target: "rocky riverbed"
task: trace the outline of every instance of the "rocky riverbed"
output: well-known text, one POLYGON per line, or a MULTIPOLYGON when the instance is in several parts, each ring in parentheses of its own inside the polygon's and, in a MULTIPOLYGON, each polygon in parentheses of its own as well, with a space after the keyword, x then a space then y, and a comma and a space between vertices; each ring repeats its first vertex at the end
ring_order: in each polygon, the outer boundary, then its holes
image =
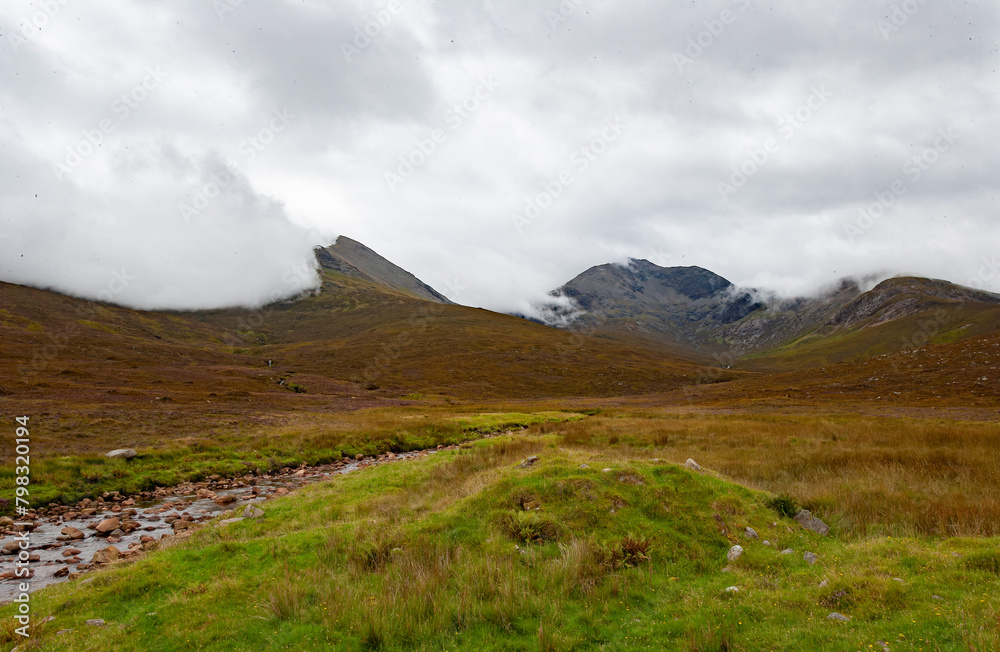
POLYGON ((86 499, 75 505, 52 505, 34 510, 16 521, 7 517, 0 518, 0 603, 8 602, 20 593, 17 589, 20 582, 29 581, 32 592, 57 582, 78 578, 84 573, 118 561, 137 558, 164 539, 185 537, 206 522, 221 516, 220 525, 248 518, 258 518, 264 514, 261 502, 288 494, 305 485, 371 466, 436 453, 432 450, 339 461, 333 464, 284 470, 280 472, 229 478, 211 476, 204 481, 163 488, 133 496, 107 493, 95 499, 86 499), (26 561, 30 579, 18 578, 14 575, 19 559, 26 561))

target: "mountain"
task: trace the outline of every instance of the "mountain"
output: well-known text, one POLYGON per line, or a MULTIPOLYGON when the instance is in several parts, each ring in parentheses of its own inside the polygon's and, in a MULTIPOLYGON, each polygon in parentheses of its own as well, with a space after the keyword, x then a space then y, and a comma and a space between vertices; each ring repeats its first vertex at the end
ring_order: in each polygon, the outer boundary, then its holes
POLYGON ((555 301, 539 308, 545 322, 555 325, 619 335, 632 334, 664 343, 676 353, 676 346, 685 347, 689 353, 710 356, 721 366, 730 366, 745 357, 755 369, 765 367, 769 358, 780 359, 783 367, 837 362, 868 354, 898 350, 908 345, 905 332, 919 339, 908 346, 919 346, 920 326, 940 322, 928 341, 946 336, 954 340, 991 330, 993 323, 1000 323, 1000 295, 966 288, 944 281, 914 278, 890 278, 865 293, 855 280, 847 279, 814 297, 780 298, 752 289, 739 288, 726 279, 700 267, 663 268, 644 260, 631 259, 626 265, 610 264, 593 267, 552 292, 555 301), (946 324, 937 312, 943 310, 950 321, 959 321, 958 314, 969 314, 962 324, 946 324), (955 334, 945 327, 965 329, 955 334), (876 328, 893 323, 895 328, 876 328))
POLYGON ((415 297, 438 303, 451 304, 448 299, 412 274, 392 263, 361 243, 341 235, 334 245, 324 248, 315 249, 318 264, 323 268, 352 277, 370 281, 415 297))

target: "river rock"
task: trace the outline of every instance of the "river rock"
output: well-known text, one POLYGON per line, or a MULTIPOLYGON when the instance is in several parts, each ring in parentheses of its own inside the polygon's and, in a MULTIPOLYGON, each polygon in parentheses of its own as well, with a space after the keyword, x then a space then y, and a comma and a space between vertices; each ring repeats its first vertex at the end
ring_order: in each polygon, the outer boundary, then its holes
POLYGON ((5 516, 0 517, 0 527, 5 527, 14 525, 14 520, 12 518, 5 516))
POLYGON ((829 531, 829 526, 819 519, 814 516, 807 510, 801 510, 795 515, 795 520, 804 528, 818 533, 825 536, 829 531))
POLYGON ((218 495, 214 492, 205 488, 200 488, 196 493, 196 497, 199 499, 210 499, 214 500, 218 495))
POLYGON ((218 505, 223 506, 228 505, 239 500, 235 495, 230 494, 228 495, 220 496, 213 501, 218 505))
POLYGON ((96 527, 97 532, 100 534, 108 534, 120 528, 120 521, 117 517, 113 517, 101 521, 96 527))
POLYGON ((4 554, 14 554, 20 550, 20 545, 19 540, 14 539, 4 544, 3 549, 4 554))
POLYGON ((132 449, 116 449, 105 454, 106 457, 113 459, 124 459, 129 460, 134 458, 137 456, 137 452, 132 449))
POLYGON ((114 546, 108 546, 108 547, 95 552, 91 562, 94 564, 109 564, 118 559, 121 555, 120 551, 114 546))

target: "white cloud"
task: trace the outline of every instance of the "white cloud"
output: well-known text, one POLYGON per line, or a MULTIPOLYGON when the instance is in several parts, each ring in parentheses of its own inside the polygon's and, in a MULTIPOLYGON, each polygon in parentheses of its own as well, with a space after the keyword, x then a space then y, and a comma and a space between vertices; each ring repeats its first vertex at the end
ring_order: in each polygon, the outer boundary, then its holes
MULTIPOLYGON (((252 304, 308 286, 311 278, 285 284, 283 276, 310 259, 310 246, 344 233, 365 243, 442 291, 461 284, 463 303, 514 312, 593 265, 635 257, 666 265, 702 265, 741 285, 772 288, 783 293, 811 292, 841 276, 907 272, 967 282, 997 253, 998 130, 998 9, 994 3, 926 4, 886 36, 878 23, 892 17, 892 5, 856 0, 789 4, 747 0, 642 4, 585 0, 553 21, 559 2, 441 0, 433 5, 406 4, 350 62, 342 51, 387 3, 236 2, 222 20, 206 2, 65 2, 26 43, 14 40, 39 7, 28 0, 11 0, 0 12, 0 229, 0 278, 96 297, 114 269, 132 265, 136 280, 115 299, 141 307, 252 304), (51 167, 107 118, 114 128, 64 182, 58 181, 51 167), (197 218, 186 222, 178 212, 222 169, 234 164, 241 170, 197 218), (384 177, 437 130, 446 136, 394 193, 384 177), (952 128, 958 137, 916 180, 905 173, 906 163, 932 146, 939 130, 952 128), (566 172, 574 179, 519 232, 511 220, 566 172), (906 193, 857 234, 858 215, 899 179, 906 181, 906 193), (776 145, 734 193, 721 197, 718 186, 771 139, 776 145), (151 68, 166 75, 123 119, 113 108, 116 99, 140 86, 151 68), (806 106, 817 88, 828 88, 829 100, 798 117, 791 134, 781 121, 806 106), (706 46, 680 71, 673 56, 699 37, 706 46), (626 125, 614 141, 599 142, 610 118, 626 125), (268 134, 276 110, 295 116, 280 132, 268 134), (473 101, 484 77, 497 81, 494 91, 473 101), (721 33, 716 22, 725 10, 732 12, 721 33), (246 148, 262 131, 268 142, 246 148)), ((1000 291, 1000 275, 984 285, 1000 291)))

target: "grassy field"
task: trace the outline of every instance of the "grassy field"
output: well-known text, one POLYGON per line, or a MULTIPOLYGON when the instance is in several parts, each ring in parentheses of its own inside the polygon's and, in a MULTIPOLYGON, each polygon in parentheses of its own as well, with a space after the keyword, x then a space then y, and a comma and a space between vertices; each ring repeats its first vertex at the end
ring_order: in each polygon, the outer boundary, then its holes
MULTIPOLYGON (((410 409, 375 409, 345 413, 337 417, 303 416, 272 417, 269 424, 252 434, 226 428, 196 436, 148 443, 146 448, 138 447, 139 456, 132 460, 110 459, 98 454, 70 455, 45 455, 58 447, 49 444, 58 434, 42 434, 46 424, 35 430, 34 449, 40 452, 32 468, 31 489, 32 504, 71 503, 112 491, 131 494, 203 479, 211 475, 230 477, 308 465, 318 465, 357 455, 373 456, 388 452, 400 453, 461 443, 490 434, 527 428, 536 424, 581 419, 584 414, 554 411, 535 413, 478 413, 452 410, 429 412, 410 409)), ((15 466, 0 466, 0 496, 13 496, 15 488, 15 466)), ((105 449, 113 446, 113 442, 91 437, 89 445, 105 449)), ((0 513, 12 513, 13 504, 5 504, 0 513)))
MULTIPOLYGON (((770 506, 773 496, 649 457, 623 456, 590 444, 567 446, 565 434, 535 428, 522 435, 497 438, 411 462, 386 465, 310 487, 267 504, 265 518, 219 528, 209 527, 136 563, 97 574, 91 582, 64 584, 34 596, 34 614, 55 618, 38 629, 26 649, 243 650, 315 649, 518 650, 670 649, 687 650, 868 650, 885 641, 892 650, 996 650, 1000 644, 997 539, 887 536, 823 537, 804 530, 770 506), (745 554, 729 564, 726 551, 739 542, 745 554), (850 623, 827 620, 832 611, 851 617, 850 623), (87 618, 104 618, 106 627, 85 626, 87 618), (540 459, 526 469, 519 462, 532 454, 540 459), (815 566, 803 560, 806 551, 819 555, 815 566), (746 527, 755 529, 761 540, 747 538, 746 527)), ((7 616, 0 640, 15 641, 7 616)))

